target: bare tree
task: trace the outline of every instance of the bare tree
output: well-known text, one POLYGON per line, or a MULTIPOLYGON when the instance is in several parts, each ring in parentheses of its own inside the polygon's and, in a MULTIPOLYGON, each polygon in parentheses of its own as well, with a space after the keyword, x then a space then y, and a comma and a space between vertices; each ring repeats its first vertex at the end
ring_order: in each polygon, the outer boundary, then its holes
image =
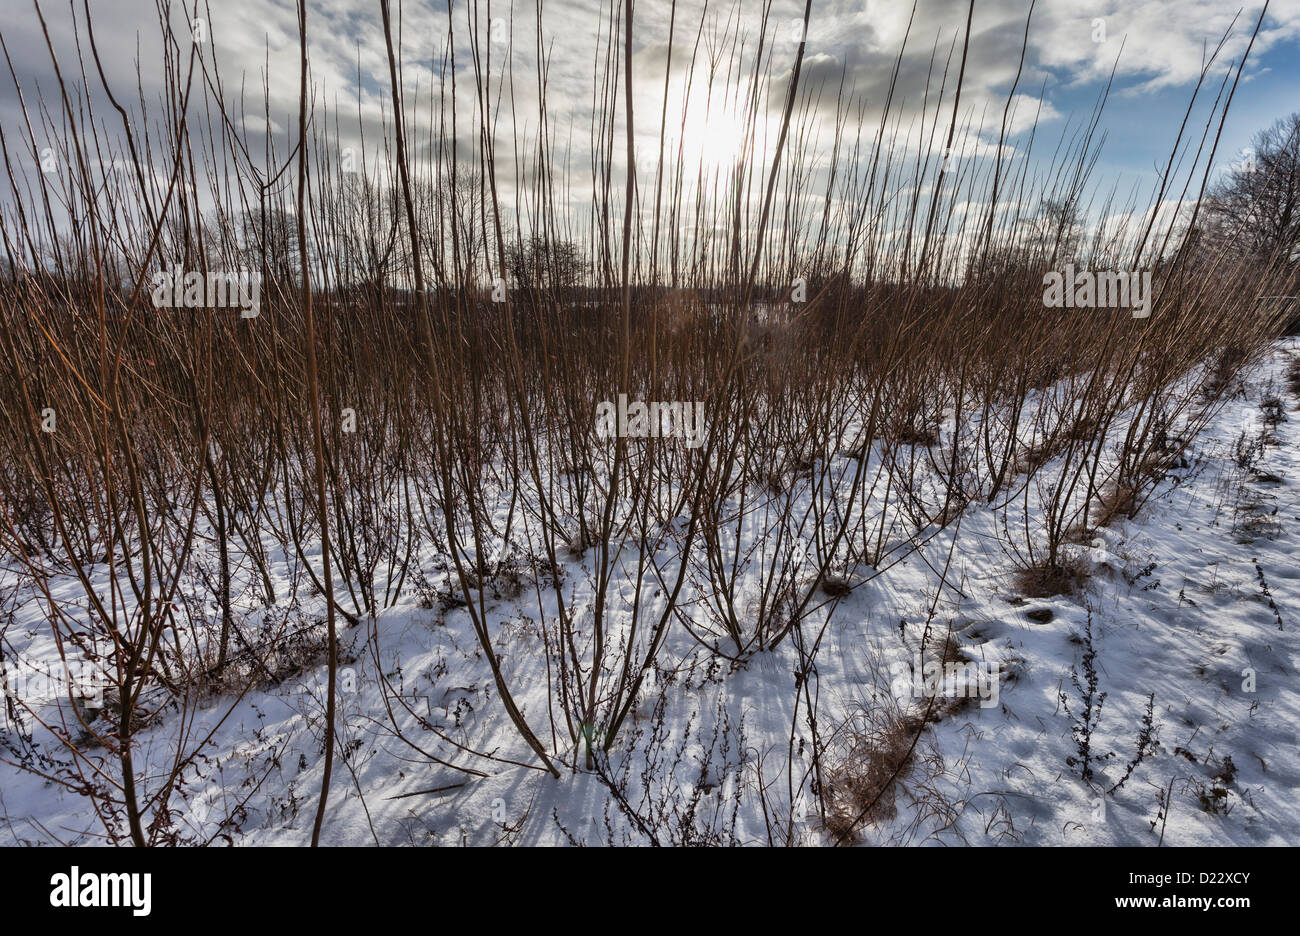
POLYGON ((1208 228, 1216 237, 1233 245, 1240 254, 1276 269, 1296 270, 1300 265, 1300 111, 1280 120, 1255 135, 1252 145, 1219 184, 1207 204, 1208 228))

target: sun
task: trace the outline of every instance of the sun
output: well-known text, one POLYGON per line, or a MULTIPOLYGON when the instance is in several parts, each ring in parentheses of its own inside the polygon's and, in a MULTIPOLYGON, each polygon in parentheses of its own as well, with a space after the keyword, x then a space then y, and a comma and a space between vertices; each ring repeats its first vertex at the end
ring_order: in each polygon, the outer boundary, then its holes
POLYGON ((691 101, 683 122, 679 111, 676 137, 673 141, 672 157, 676 158, 679 152, 683 171, 693 175, 698 171, 707 176, 731 169, 741 157, 751 154, 754 146, 753 130, 729 103, 691 101))

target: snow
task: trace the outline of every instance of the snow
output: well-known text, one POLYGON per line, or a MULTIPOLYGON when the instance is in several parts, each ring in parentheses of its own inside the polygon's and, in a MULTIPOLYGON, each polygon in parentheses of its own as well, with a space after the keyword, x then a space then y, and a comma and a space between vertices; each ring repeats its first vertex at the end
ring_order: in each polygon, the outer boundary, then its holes
MULTIPOLYGON (((948 632, 969 666, 956 674, 887 799, 854 838, 873 844, 1276 845, 1300 843, 1297 665, 1300 570, 1293 545, 1300 518, 1300 412, 1282 377, 1300 342, 1289 340, 1248 373, 1135 519, 1115 520, 1075 550, 1092 571, 1082 594, 1040 599, 1020 595, 995 510, 973 502, 957 524, 931 529, 920 550, 846 570, 853 589, 810 617, 803 645, 821 636, 813 678, 799 690, 800 642, 791 638, 736 665, 712 655, 675 619, 655 672, 597 775, 565 733, 538 621, 555 619, 554 595, 532 586, 488 598, 489 628, 518 707, 558 762, 559 779, 543 771, 506 716, 469 619, 462 608, 425 608, 413 587, 392 607, 341 631, 338 754, 321 843, 395 845, 780 843, 827 844, 836 839, 815 814, 808 696, 815 702, 828 775, 858 728, 859 744, 882 746, 890 727, 927 706, 915 694, 917 653, 933 606, 931 650, 948 632), (1096 774, 1091 788, 1068 761, 1078 753, 1061 695, 1076 715, 1090 620, 1098 686, 1107 695, 1091 742, 1096 774), (1250 469, 1239 466, 1235 445, 1269 395, 1283 398, 1287 415, 1250 469), (1151 694, 1158 746, 1110 796, 1137 749, 1139 728, 1151 694), (939 574, 951 553, 950 583, 936 595, 939 574), (483 775, 439 765, 430 754, 483 775)), ((308 842, 322 775, 325 669, 318 654, 306 670, 281 682, 163 707, 136 739, 145 785, 156 789, 183 734, 192 745, 211 734, 170 800, 174 827, 185 842, 299 846, 308 842)), ((15 724, 10 711, 0 726, 0 843, 104 843, 103 829, 87 798, 55 781, 70 756, 29 716, 23 721, 47 761, 41 775, 14 766, 15 724)), ((10 682, 56 659, 43 600, 10 569, 0 581, 0 595, 13 594, 2 643, 10 682)), ((590 604, 595 549, 565 560, 566 600, 579 611, 590 604)), ((309 622, 319 619, 320 599, 303 593, 295 603, 254 613, 240 625, 253 634, 261 614, 309 622)), ((53 598, 75 608, 81 586, 70 577, 53 580, 53 598)), ((36 693, 42 717, 69 716, 66 697, 36 693)), ((426 554, 421 565, 435 588, 447 582, 426 554)), ((84 755, 111 773, 115 763, 93 746, 84 755)), ((287 595, 293 563, 281 562, 277 590, 287 595)), ((702 615, 706 593, 696 589, 685 613, 702 615)), ((642 599, 663 607, 653 582, 642 599)), ((846 471, 852 460, 839 456, 829 470, 846 471)))

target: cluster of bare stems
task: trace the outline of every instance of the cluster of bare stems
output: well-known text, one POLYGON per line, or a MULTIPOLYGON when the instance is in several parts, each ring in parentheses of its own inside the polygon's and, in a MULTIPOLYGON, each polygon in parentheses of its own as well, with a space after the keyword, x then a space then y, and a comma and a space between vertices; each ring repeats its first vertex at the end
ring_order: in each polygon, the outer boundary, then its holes
MULTIPOLYGON (((110 841, 173 842, 186 771, 213 736, 193 729, 200 706, 233 705, 252 687, 283 679, 290 646, 309 646, 331 677, 323 733, 327 763, 313 840, 319 836, 335 742, 338 635, 367 627, 432 574, 450 607, 471 624, 518 750, 474 751, 418 715, 410 695, 383 685, 394 736, 462 781, 508 763, 553 774, 607 763, 675 634, 728 664, 794 645, 800 733, 820 738, 816 655, 842 599, 953 528, 970 504, 995 512, 1007 554, 1034 588, 1070 587, 1072 545, 1100 525, 1139 510, 1243 367, 1277 334, 1276 316, 1254 300, 1269 289, 1269 265, 1241 261, 1230 239, 1191 238, 1242 64, 1210 55, 1158 182, 1126 202, 1092 184, 1104 100, 1043 159, 1035 129, 1013 149, 1007 138, 1020 79, 1008 92, 994 156, 965 152, 979 128, 961 104, 970 22, 934 54, 923 107, 908 111, 894 93, 910 30, 877 117, 849 91, 801 81, 805 45, 779 44, 767 15, 741 42, 737 24, 673 13, 670 64, 741 114, 752 131, 729 166, 691 165, 677 139, 686 114, 633 112, 634 6, 615 3, 601 21, 584 166, 573 165, 574 128, 557 126, 546 96, 549 47, 543 28, 494 48, 475 4, 453 11, 434 55, 439 82, 418 92, 402 77, 400 16, 380 0, 392 101, 379 140, 360 112, 325 105, 313 91, 307 53, 313 22, 302 3, 298 130, 274 136, 269 87, 259 102, 228 79, 171 5, 159 3, 163 91, 157 100, 104 70, 88 3, 72 5, 81 60, 61 60, 49 45, 58 91, 33 94, 8 67, 28 123, 0 128, 7 193, 0 214, 6 265, 0 284, 0 540, 13 612, 38 606, 63 655, 95 662, 109 685, 102 710, 9 702, 14 723, 53 732, 63 749, 36 754, 11 736, 3 756, 91 798, 110 841), (1066 265, 1153 274, 1154 312, 1043 308, 1043 273, 1066 265), (225 308, 159 310, 150 300, 154 273, 171 269, 256 273, 262 286, 256 318, 225 308), (703 444, 597 434, 595 406, 622 394, 630 400, 703 402, 703 444), (534 592, 545 672, 523 673, 493 606, 499 595, 534 592), (526 679, 546 679, 551 706, 522 713, 516 692, 526 679), (171 754, 143 762, 137 737, 166 721, 171 754), (526 84, 537 105, 501 127, 503 107, 526 84), (513 72, 510 54, 529 44, 537 74, 513 72), (656 132, 658 147, 634 146, 634 132, 656 132), (31 172, 52 147, 58 169, 31 172)), ((827 784, 791 766, 782 803, 827 784)))

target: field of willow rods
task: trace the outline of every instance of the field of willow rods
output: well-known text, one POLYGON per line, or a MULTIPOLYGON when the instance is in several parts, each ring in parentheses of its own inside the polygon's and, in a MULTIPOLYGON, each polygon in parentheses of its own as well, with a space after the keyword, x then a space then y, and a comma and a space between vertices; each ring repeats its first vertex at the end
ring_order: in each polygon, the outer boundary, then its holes
MULTIPOLYGON (((766 5, 730 19, 683 3, 651 32, 637 3, 596 7, 580 61, 591 79, 586 111, 548 98, 552 38, 533 12, 500 26, 474 5, 427 11, 443 28, 413 36, 398 6, 378 0, 380 30, 363 36, 370 101, 324 92, 312 70, 318 16, 300 2, 294 44, 273 50, 278 76, 223 72, 219 34, 196 38, 205 9, 163 4, 139 28, 159 55, 127 72, 105 66, 100 7, 24 10, 55 81, 28 85, 4 42, 7 90, 25 118, 0 129, 0 660, 7 692, 0 732, 0 838, 11 844, 792 844, 903 843, 1230 841, 1296 832, 1271 813, 1294 789, 1243 792, 1259 767, 1224 738, 1182 737, 1186 706, 1207 705, 1210 664, 1156 651, 1184 618, 1269 603, 1270 652, 1294 659, 1283 532, 1297 510, 1278 459, 1295 454, 1296 348, 1284 332, 1297 279, 1288 246, 1260 247, 1214 196, 1217 144, 1247 57, 1261 13, 1211 45, 1161 170, 1128 191, 1095 178, 1109 87, 1068 127, 1039 128, 1017 78, 990 119, 961 102, 979 4, 963 5, 941 37, 908 34, 885 62, 889 94, 867 108, 835 83, 803 81, 808 42, 783 42, 766 5), (654 41, 674 50, 662 70, 661 107, 633 110, 633 49, 654 41), (1210 548, 1192 521, 1255 563, 1245 577, 1168 568, 1210 548), (1049 302, 1043 287, 1068 268, 1115 275, 1049 302), (934 45, 919 95, 895 94, 907 54, 934 45), (723 157, 685 132, 733 136, 723 157), (723 116, 701 119, 699 93, 723 116)), ((1203 655, 1260 667, 1271 714, 1248 737, 1281 739, 1293 709, 1247 636, 1203 655)))

